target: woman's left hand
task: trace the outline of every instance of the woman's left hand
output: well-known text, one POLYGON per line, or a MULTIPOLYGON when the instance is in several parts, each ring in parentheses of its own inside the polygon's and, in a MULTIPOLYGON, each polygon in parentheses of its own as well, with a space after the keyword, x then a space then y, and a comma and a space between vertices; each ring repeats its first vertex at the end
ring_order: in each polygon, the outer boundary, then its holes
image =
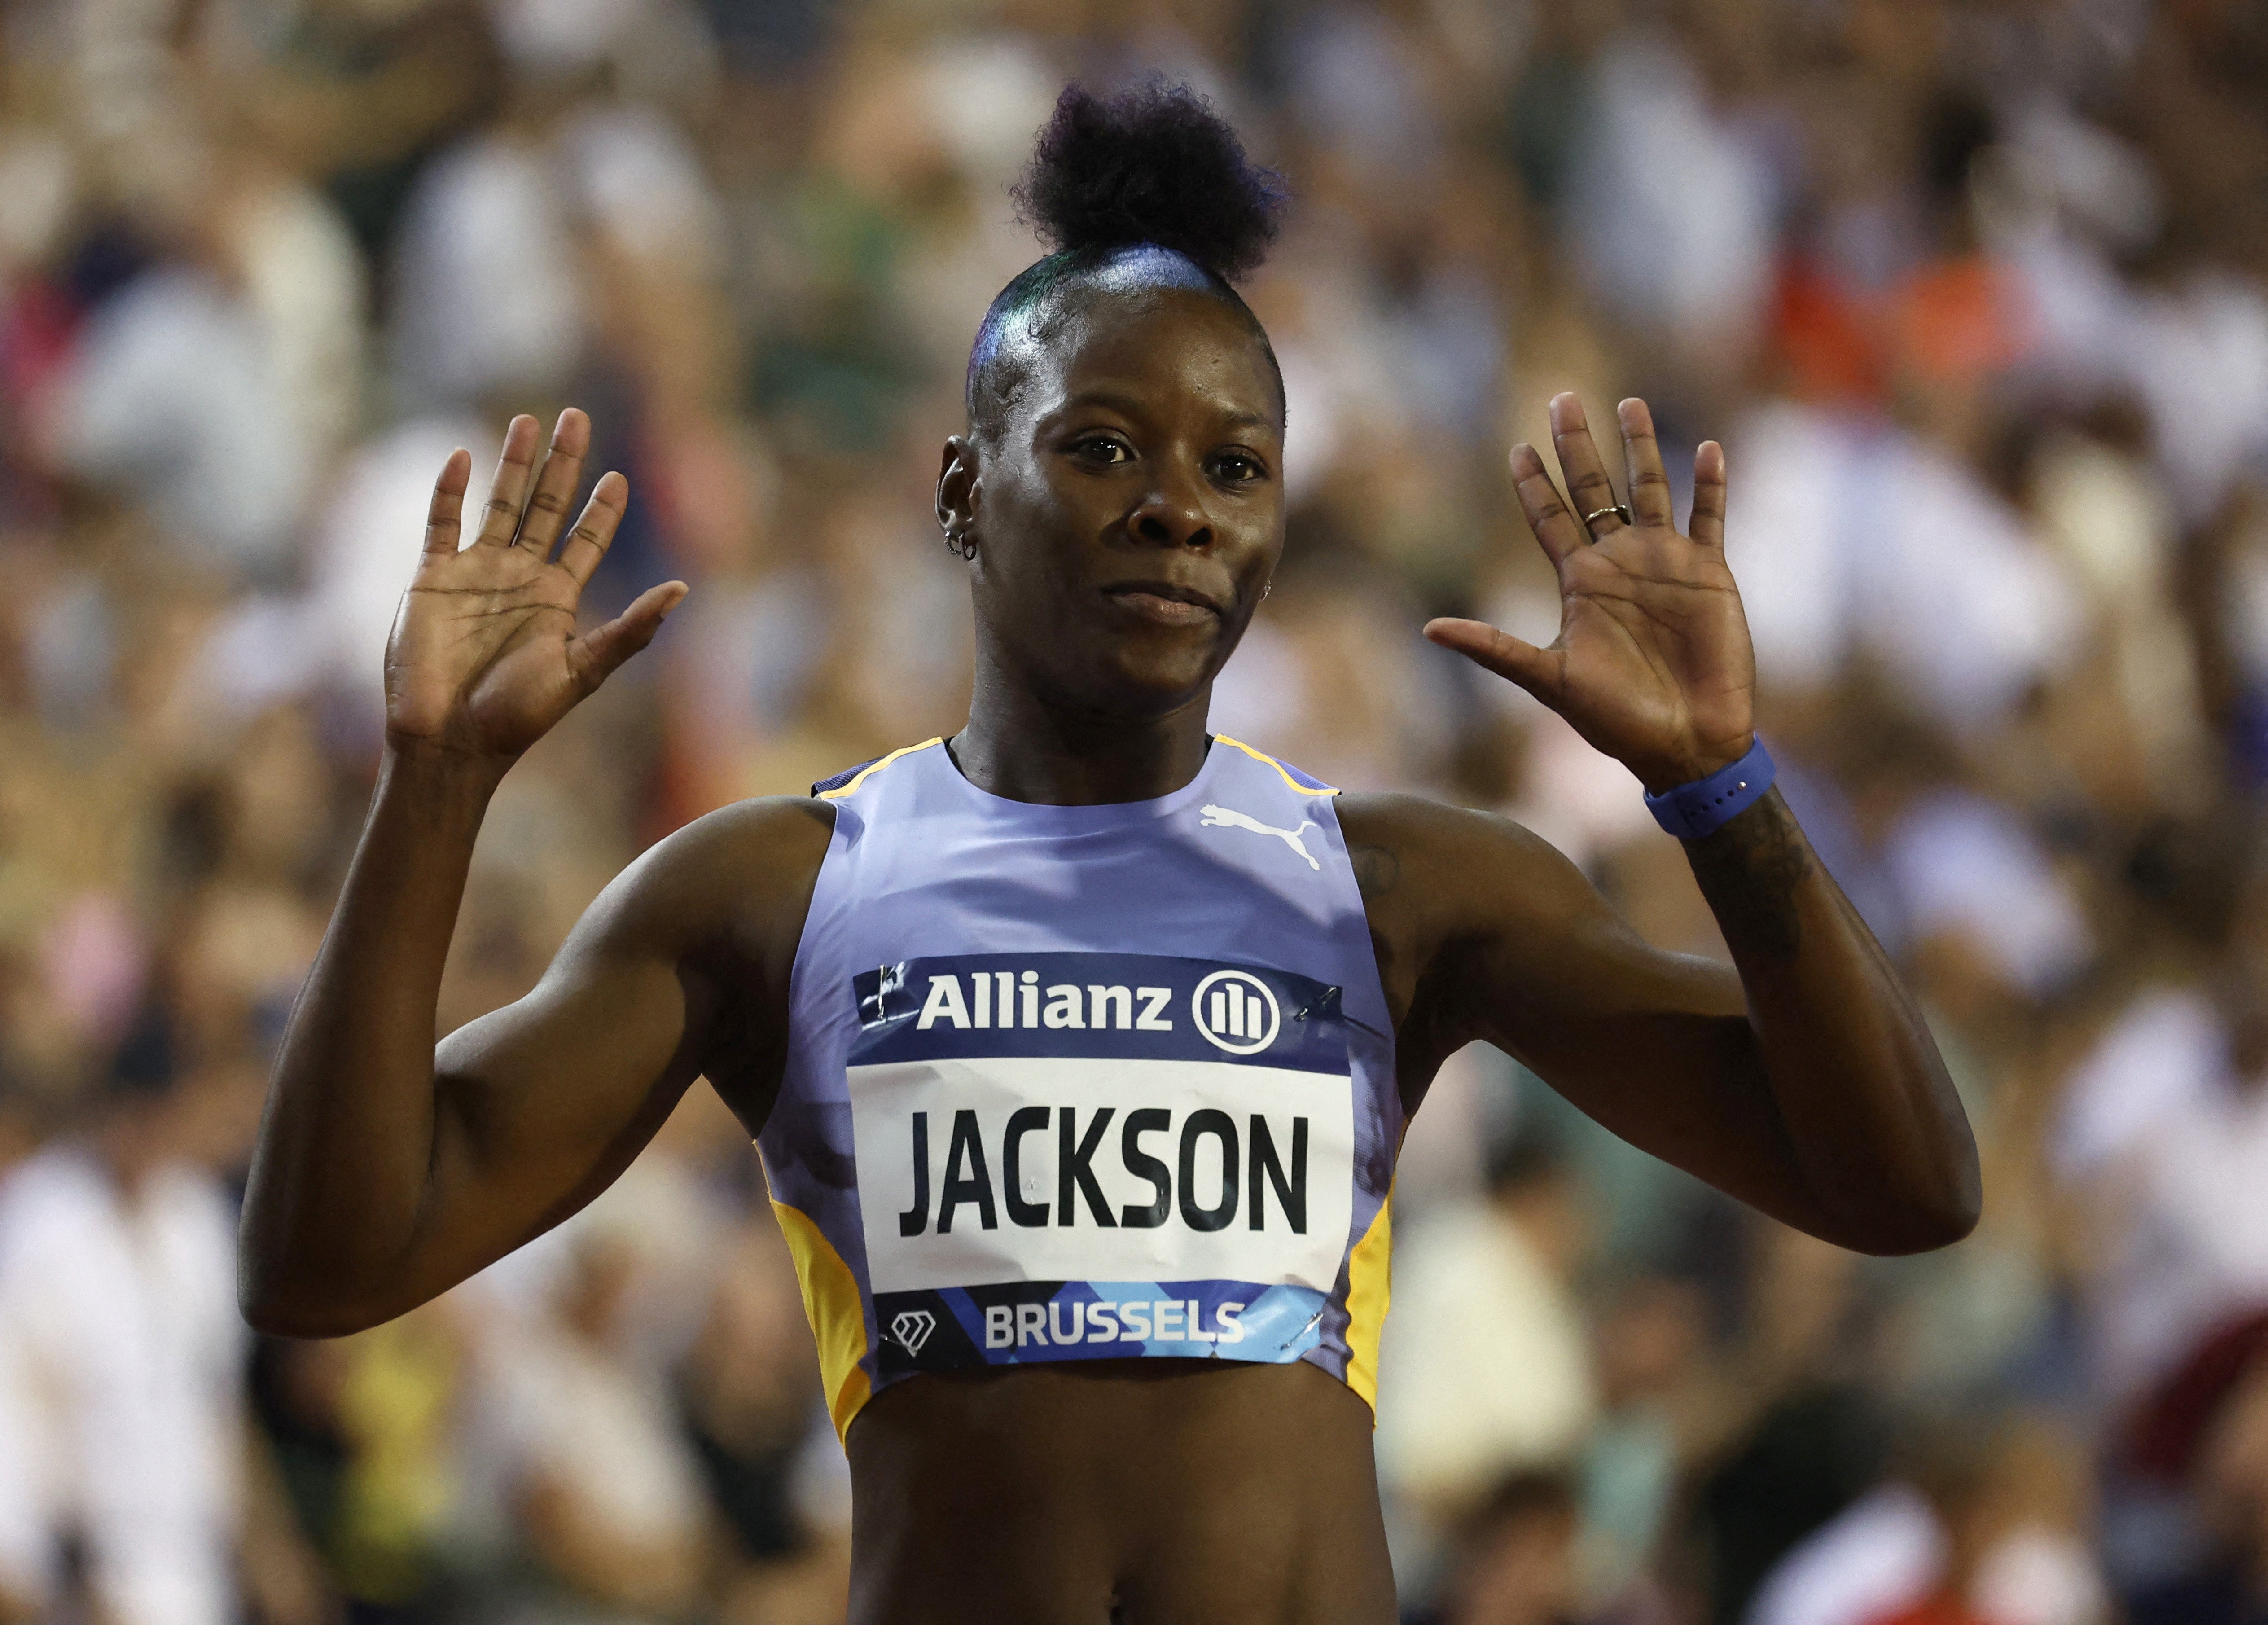
POLYGON ((1652 793, 1697 779, 1741 758, 1753 744, 1754 658, 1744 614, 1722 550, 1727 471, 1722 447, 1712 439, 1697 447, 1690 536, 1676 530, 1670 492, 1647 407, 1637 398, 1623 401, 1617 411, 1631 486, 1625 521, 1576 396, 1564 393, 1550 403, 1552 439, 1572 503, 1562 497, 1535 448, 1521 443, 1510 454, 1520 500, 1532 530, 1557 572, 1562 616, 1557 638, 1542 649, 1476 620, 1438 619, 1427 624, 1425 636, 1518 684, 1564 717, 1591 745, 1626 764, 1652 793))

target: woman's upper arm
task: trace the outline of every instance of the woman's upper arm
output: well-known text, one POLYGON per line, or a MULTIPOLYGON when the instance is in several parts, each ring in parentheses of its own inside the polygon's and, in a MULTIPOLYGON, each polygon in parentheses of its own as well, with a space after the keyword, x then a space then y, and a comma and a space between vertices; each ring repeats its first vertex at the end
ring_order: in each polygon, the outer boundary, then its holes
POLYGON ((1397 1016, 1421 1023, 1428 1038, 1452 1049, 1474 1038, 1492 1042, 1529 1061, 1563 1057, 1576 1063, 1609 1025, 1637 1016, 1736 1017, 1745 1010, 1737 979, 1727 965, 1654 949, 1635 934, 1576 867, 1553 847, 1512 820, 1406 796, 1345 796, 1340 815, 1397 1016))
POLYGON ((1405 797, 1348 797, 1340 815, 1351 849, 1367 846, 1393 855, 1370 868, 1394 875, 1389 890, 1366 885, 1366 902, 1402 1031, 1405 1097, 1414 1097, 1441 1059, 1467 1042, 1486 1041, 1515 1057, 1578 1107, 1625 1140, 1767 1211, 1800 1221, 1811 1204, 1793 1176, 1785 1131, 1765 1082, 1737 973, 1719 962, 1660 950, 1641 940, 1568 859, 1513 821, 1405 797))
POLYGON ((433 1202, 432 1230, 459 1238, 435 1264, 466 1274, 559 1221, 605 1188, 654 1134, 692 1080, 725 1058, 783 1037, 787 978, 831 824, 831 808, 800 798, 779 798, 730 807, 669 837, 616 877, 579 920, 536 987, 523 998, 453 1031, 436 1047, 433 1202))

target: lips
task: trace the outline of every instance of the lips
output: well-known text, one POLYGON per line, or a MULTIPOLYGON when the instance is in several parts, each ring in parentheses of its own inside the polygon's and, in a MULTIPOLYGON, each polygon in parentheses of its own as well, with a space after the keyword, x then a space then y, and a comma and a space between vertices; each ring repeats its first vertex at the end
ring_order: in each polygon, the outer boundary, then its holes
POLYGON ((1186 585, 1165 581, 1147 580, 1108 584, 1102 589, 1105 596, 1123 609, 1143 619, 1164 625, 1188 625, 1225 617, 1225 608, 1212 597, 1186 585))

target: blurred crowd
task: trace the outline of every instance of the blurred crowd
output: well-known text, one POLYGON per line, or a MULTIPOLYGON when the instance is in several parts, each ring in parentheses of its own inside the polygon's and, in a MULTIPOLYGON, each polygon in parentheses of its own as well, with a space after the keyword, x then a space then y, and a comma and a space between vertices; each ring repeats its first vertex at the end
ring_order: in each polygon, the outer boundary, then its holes
POLYGON ((0 1619, 135 1624, 820 1622, 843 1614, 848 1495, 792 1279, 744 1131, 700 1088, 622 1184, 566 1227, 419 1312, 335 1343, 254 1340, 233 1307, 232 1220, 272 1042, 319 938, 374 773, 384 639, 448 449, 491 458, 508 413, 584 405, 633 506, 585 608, 602 617, 667 575, 694 585, 663 637, 513 771, 484 829, 441 1000, 445 1030, 525 993, 581 906, 643 846, 723 801, 781 791, 957 724, 968 691, 968 614, 928 497, 978 315, 1036 249, 1005 192, 1058 88, 1168 76, 1210 95, 1297 196, 1284 240, 1247 292, 1276 341, 1289 394, 1290 543, 1279 585, 1216 691, 1216 724, 1345 787, 1411 788, 1518 816, 1577 860, 1649 940, 1721 954, 1710 914, 1631 779, 1531 701, 1421 643, 1427 615, 1471 612, 1548 641, 1554 583, 1513 506, 1503 459, 1557 390, 1650 399, 1674 468, 1706 435, 1729 447, 1730 540, 1787 798, 1926 1005, 1984 1147, 1982 1228, 1941 1255, 1861 1260, 1755 1217, 1615 1141, 1494 1051, 1454 1058, 1407 1142, 1376 1442, 1409 1619, 1482 1625, 2245 1625, 2268 1621, 2268 11, 2244 0, 15 0, 0 10, 0 1619))

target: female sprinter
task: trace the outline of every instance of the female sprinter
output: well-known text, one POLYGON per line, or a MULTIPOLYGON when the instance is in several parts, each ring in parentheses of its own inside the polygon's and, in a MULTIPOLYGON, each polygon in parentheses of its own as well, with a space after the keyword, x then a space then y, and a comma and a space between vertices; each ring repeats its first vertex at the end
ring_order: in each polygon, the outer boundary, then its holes
POLYGON ((244 1216, 242 1301, 254 1325, 300 1336, 363 1329, 433 1297, 575 1211, 617 1176, 701 1075, 755 1134, 799 1274, 854 1481, 855 1621, 1366 1621, 1395 1614, 1369 1442, 1397 1145, 1440 1061, 1476 1038, 1501 1045, 1615 1132, 1794 1227, 1872 1253, 1934 1248, 1966 1233, 1979 1205, 1973 1142, 1931 1039, 1867 928, 1812 855, 1751 733, 1751 646, 1723 550, 1724 455, 1701 446, 1689 532, 1678 531, 1646 407, 1619 410, 1631 484, 1619 504, 1576 400, 1551 409, 1564 495, 1528 446, 1512 453, 1521 505, 1562 582, 1563 626, 1546 649, 1469 621, 1435 621, 1427 635, 1535 694, 1646 783, 1720 923, 1734 967, 1650 949, 1558 854, 1512 823, 1402 795, 1342 794, 1205 726, 1209 690, 1267 589, 1284 543, 1282 386, 1266 334, 1226 279, 1257 262, 1277 197, 1225 126, 1184 92, 1098 102, 1071 91, 1042 139, 1024 203, 1057 247, 994 300, 970 359, 967 432, 945 442, 935 512, 971 583, 977 664, 968 724, 792 797, 733 805, 660 842, 605 890, 532 994, 432 1044, 437 990, 482 809, 514 758, 651 638, 686 587, 666 583, 579 638, 574 609, 628 499, 611 472, 560 542, 589 432, 570 410, 538 467, 534 422, 515 419, 471 546, 458 545, 468 457, 447 462, 387 658, 387 750, 366 830, 280 1057, 244 1216))

